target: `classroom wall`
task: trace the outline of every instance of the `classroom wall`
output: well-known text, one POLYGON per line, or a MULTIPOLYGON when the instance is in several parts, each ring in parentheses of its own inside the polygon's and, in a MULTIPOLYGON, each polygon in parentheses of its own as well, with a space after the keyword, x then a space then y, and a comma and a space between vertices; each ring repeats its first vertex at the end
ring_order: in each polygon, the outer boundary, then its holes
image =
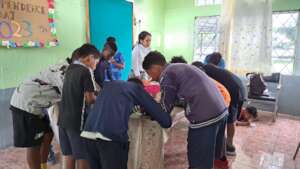
MULTIPOLYGON (((157 0, 136 0, 136 4, 143 7, 143 10, 137 11, 136 15, 143 15, 141 13, 146 16, 141 24, 144 29, 149 30, 158 30, 162 33, 163 41, 164 42, 161 50, 168 59, 176 55, 182 55, 190 62, 192 61, 193 53, 193 43, 194 21, 196 16, 207 16, 220 15, 221 7, 220 5, 216 5, 200 7, 195 7, 194 0, 160 0, 158 3, 157 0), (161 8, 155 7, 154 3, 161 4, 161 8), (164 21, 161 21, 161 17, 164 17, 164 21), (160 30, 164 28, 164 32, 160 30)), ((300 109, 298 105, 298 99, 300 94, 292 91, 298 91, 300 80, 300 76, 283 76, 282 86, 283 87, 279 97, 279 111, 283 113, 300 116, 300 109)), ((273 11, 300 10, 300 0, 273 0, 273 11)), ((298 58, 299 66, 300 64, 300 58, 298 58)), ((156 46, 155 41, 152 46, 156 46)))
POLYGON ((138 37, 139 32, 143 31, 144 30, 149 31, 152 35, 152 43, 151 47, 153 50, 157 50, 163 52, 164 50, 164 39, 165 11, 165 0, 135 0, 134 11, 135 16, 136 20, 136 23, 134 35, 134 42, 136 43, 138 39, 137 37, 138 37), (140 19, 140 24, 139 22, 140 19))
MULTIPOLYGON (((193 41, 194 23, 195 17, 202 16, 207 16, 220 15, 221 7, 220 5, 207 6, 201 7, 195 7, 194 0, 165 0, 165 16, 164 45, 164 49, 165 55, 169 58, 175 55, 182 55, 190 62, 192 61, 193 53, 193 41)), ((273 11, 291 10, 295 10, 300 9, 300 0, 273 0, 273 11)))
POLYGON ((9 103, 11 95, 16 85, 26 78, 38 72, 49 65, 62 61, 67 57, 70 56, 73 50, 85 42, 85 0, 56 0, 56 12, 57 33, 60 44, 59 46, 46 49, 31 48, 21 49, 12 49, 0 48, 0 148, 7 146, 12 144, 12 125, 9 107, 9 103))
POLYGON ((167 58, 177 55, 183 55, 189 62, 192 60, 193 52, 193 40, 194 24, 194 20, 196 16, 209 16, 218 15, 221 9, 222 8, 218 5, 203 7, 195 7, 194 0, 166 0, 165 19, 165 38, 164 36, 165 54, 167 58))

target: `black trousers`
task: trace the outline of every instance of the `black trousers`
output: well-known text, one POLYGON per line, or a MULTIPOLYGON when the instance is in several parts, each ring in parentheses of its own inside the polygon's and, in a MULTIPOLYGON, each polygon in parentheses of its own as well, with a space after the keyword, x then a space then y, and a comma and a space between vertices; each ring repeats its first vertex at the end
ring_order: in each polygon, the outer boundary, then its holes
POLYGON ((90 165, 90 169, 127 169, 127 165, 129 148, 129 142, 125 143, 111 141, 97 140, 98 141, 90 140, 86 139, 87 153, 87 157, 90 165))

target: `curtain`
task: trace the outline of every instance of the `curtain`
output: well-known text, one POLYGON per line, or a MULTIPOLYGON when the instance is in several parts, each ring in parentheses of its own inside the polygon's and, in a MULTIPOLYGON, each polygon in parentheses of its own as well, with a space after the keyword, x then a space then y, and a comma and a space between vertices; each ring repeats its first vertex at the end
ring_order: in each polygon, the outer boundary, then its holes
POLYGON ((226 57, 228 68, 234 72, 240 74, 244 74, 248 72, 256 72, 269 73, 271 70, 271 53, 272 45, 271 41, 272 31, 272 5, 271 0, 224 0, 220 23, 220 41, 219 46, 220 52, 226 57))

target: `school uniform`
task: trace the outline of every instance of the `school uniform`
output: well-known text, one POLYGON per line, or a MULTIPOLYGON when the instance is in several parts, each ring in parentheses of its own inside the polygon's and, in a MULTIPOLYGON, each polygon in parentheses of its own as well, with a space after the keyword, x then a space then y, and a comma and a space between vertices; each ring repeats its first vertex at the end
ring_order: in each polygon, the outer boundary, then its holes
POLYGON ((128 136, 128 122, 133 109, 137 104, 144 108, 145 112, 160 124, 162 127, 167 128, 171 126, 171 118, 169 114, 163 111, 159 103, 155 102, 151 96, 140 86, 132 82, 116 81, 111 82, 105 82, 103 89, 97 98, 95 103, 88 117, 83 131, 81 136, 87 138, 88 159, 91 167, 91 169, 127 169, 127 164, 129 147, 128 136))
POLYGON ((225 132, 226 118, 228 114, 227 109, 222 96, 214 82, 203 72, 199 69, 193 66, 188 65, 186 64, 179 63, 167 65, 163 71, 160 78, 160 83, 162 91, 162 102, 163 106, 167 112, 171 112, 177 100, 184 100, 186 105, 185 112, 185 117, 189 120, 188 143, 188 159, 190 168, 194 168, 209 169, 213 168, 213 162, 214 158, 219 158, 223 156, 224 134, 225 132))
POLYGON ((229 107, 229 115, 227 121, 230 125, 230 123, 234 123, 237 119, 237 115, 239 111, 239 105, 242 105, 242 103, 245 99, 245 88, 241 80, 236 75, 232 73, 227 70, 219 68, 217 66, 210 64, 204 66, 204 69, 207 75, 224 85, 230 94, 231 98, 231 101, 229 107))
POLYGON ((66 73, 63 87, 62 94, 61 108, 58 120, 59 132, 60 142, 62 154, 66 156, 72 155, 76 159, 86 159, 86 152, 85 145, 83 140, 80 136, 80 132, 82 131, 87 114, 86 111, 87 106, 85 102, 84 95, 85 92, 95 92, 96 90, 95 83, 93 79, 93 73, 90 69, 78 62, 70 65, 66 73))
POLYGON ((15 90, 12 96, 10 104, 11 106, 10 108, 12 112, 13 125, 14 139, 14 145, 17 147, 31 147, 40 146, 42 142, 43 138, 46 133, 52 132, 49 122, 49 120, 46 115, 46 109, 50 107, 61 100, 61 93, 63 84, 64 74, 69 64, 66 60, 66 62, 52 66, 27 80, 22 82, 15 90))
POLYGON ((95 80, 100 87, 103 87, 103 82, 106 81, 111 81, 113 80, 112 75, 111 64, 106 60, 102 57, 97 65, 95 70, 94 71, 95 80))
MULTIPOLYGON (((121 69, 117 67, 113 64, 111 62, 110 66, 111 64, 112 78, 114 80, 121 80, 122 76, 122 69, 121 69)), ((124 64, 124 60, 122 54, 119 52, 117 52, 114 57, 114 60, 119 64, 124 64)), ((107 78, 108 80, 108 75, 107 78)))
POLYGON ((147 77, 143 77, 141 76, 146 76, 145 72, 142 66, 142 64, 144 60, 145 56, 149 54, 151 50, 151 48, 146 48, 141 44, 137 44, 132 51, 132 67, 133 75, 136 77, 140 77, 144 79, 147 77))

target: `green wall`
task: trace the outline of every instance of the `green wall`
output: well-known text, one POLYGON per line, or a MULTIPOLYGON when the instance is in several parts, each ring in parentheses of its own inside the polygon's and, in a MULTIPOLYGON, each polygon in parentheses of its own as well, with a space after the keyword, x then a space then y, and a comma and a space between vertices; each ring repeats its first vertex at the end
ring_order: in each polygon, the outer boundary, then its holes
POLYGON ((165 48, 164 51, 165 56, 169 59, 175 55, 183 55, 188 61, 192 61, 193 51, 193 40, 194 24, 194 20, 196 16, 207 16, 218 15, 222 7, 216 5, 212 6, 202 7, 195 7, 194 0, 166 0, 165 17, 165 29, 164 44, 165 48))
POLYGON ((300 0, 273 0, 273 11, 279 11, 294 10, 299 10, 300 8, 300 0))
POLYGON ((83 43, 85 42, 85 0, 56 0, 56 13, 57 33, 60 44, 58 47, 54 47, 46 49, 31 48, 29 49, 12 49, 0 48, 0 89, 15 87, 21 81, 30 76, 38 72, 49 65, 62 61, 67 57, 70 56, 72 51, 83 43))
MULTIPOLYGON (((192 61, 193 51, 193 43, 194 21, 195 17, 200 16, 206 16, 219 15, 221 10, 221 6, 220 5, 200 7, 195 7, 194 0, 165 0, 165 14, 164 37, 164 53, 167 58, 170 58, 175 55, 183 55, 188 61, 192 61)), ((273 11, 286 10, 293 10, 300 9, 300 0, 273 0, 273 11)), ((158 25, 156 26, 159 28, 162 26, 158 25)))
MULTIPOLYGON (((145 30, 151 32, 152 36, 152 43, 151 48, 155 50, 163 51, 164 47, 164 43, 163 42, 164 38, 164 33, 165 17, 164 19, 165 13, 165 1, 163 0, 135 0, 134 11, 135 9, 135 16, 137 19, 141 19, 141 24, 140 29, 141 31, 145 30)), ((137 36, 139 32, 135 32, 135 36, 134 39, 136 43, 137 41, 137 36)))

